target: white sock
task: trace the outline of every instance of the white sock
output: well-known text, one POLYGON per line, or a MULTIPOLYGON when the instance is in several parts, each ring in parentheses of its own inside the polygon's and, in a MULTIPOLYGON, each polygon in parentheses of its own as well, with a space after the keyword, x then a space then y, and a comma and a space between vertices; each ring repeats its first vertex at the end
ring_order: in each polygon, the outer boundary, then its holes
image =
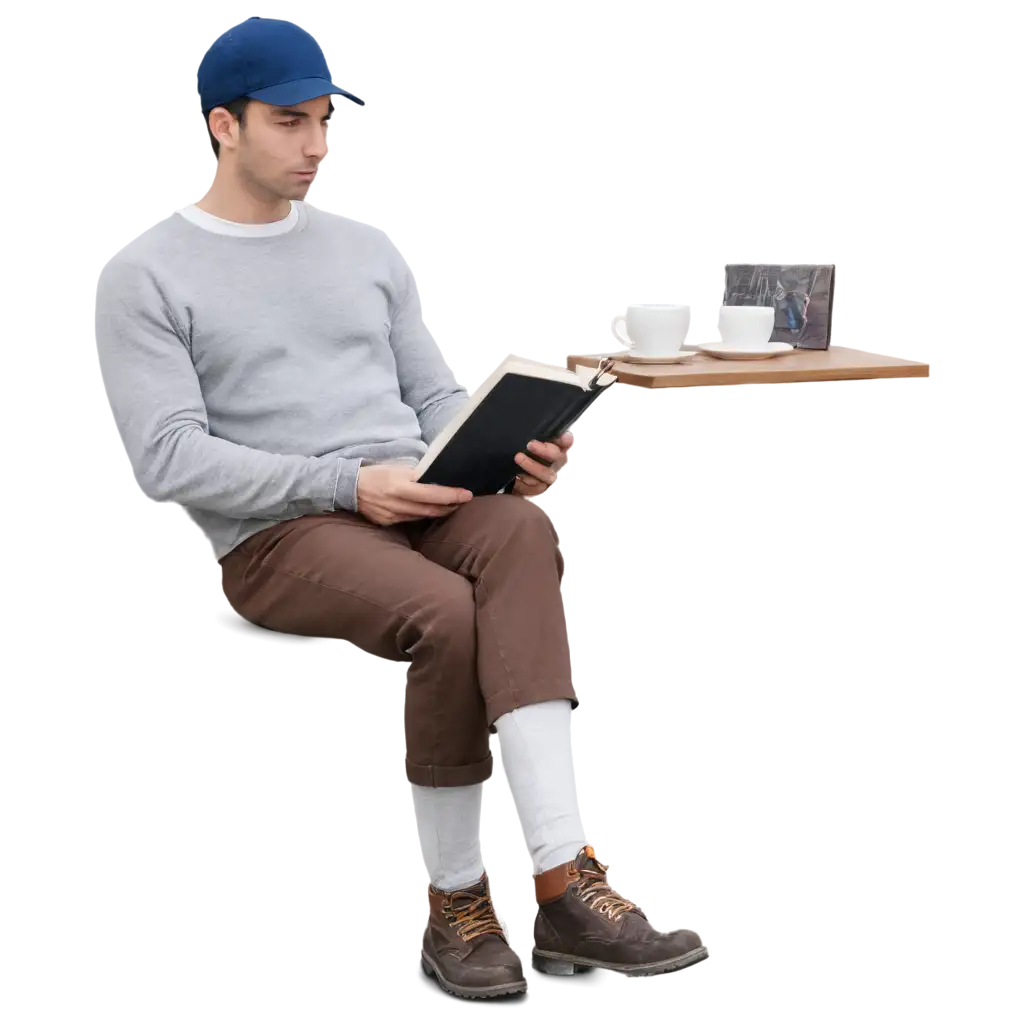
POLYGON ((570 737, 571 702, 562 698, 526 705, 501 715, 495 721, 501 749, 501 757, 536 874, 573 859, 586 843, 577 803, 570 737))
POLYGON ((432 885, 439 889, 452 890, 469 885, 479 880, 484 871, 480 845, 480 825, 483 783, 454 787, 431 787, 411 784, 421 849, 432 885))

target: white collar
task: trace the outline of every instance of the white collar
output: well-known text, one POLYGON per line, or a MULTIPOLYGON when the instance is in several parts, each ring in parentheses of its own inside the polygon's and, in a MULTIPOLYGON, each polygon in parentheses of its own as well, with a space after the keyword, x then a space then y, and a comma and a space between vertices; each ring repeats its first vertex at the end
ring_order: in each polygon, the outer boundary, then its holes
POLYGON ((215 216, 193 204, 175 211, 199 227, 216 233, 236 236, 255 237, 273 236, 289 232, 298 222, 298 209, 296 201, 290 199, 290 213, 284 218, 270 223, 247 223, 231 221, 215 216))

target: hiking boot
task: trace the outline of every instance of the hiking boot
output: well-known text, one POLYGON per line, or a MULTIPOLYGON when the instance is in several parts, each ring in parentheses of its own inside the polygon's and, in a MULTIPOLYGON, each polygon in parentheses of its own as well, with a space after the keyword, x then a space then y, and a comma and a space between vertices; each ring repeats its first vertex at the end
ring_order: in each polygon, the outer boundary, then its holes
POLYGON ((535 925, 535 946, 532 952, 532 967, 547 974, 570 975, 595 967, 610 969, 632 976, 658 974, 681 969, 709 957, 696 932, 682 929, 663 934, 652 927, 643 911, 634 903, 621 896, 607 884, 607 866, 596 860, 592 846, 584 846, 574 859, 534 876, 538 909, 535 925))
POLYGON ((519 957, 510 947, 491 901, 486 870, 479 881, 461 889, 448 892, 428 885, 430 915, 423 939, 421 964, 425 974, 435 977, 441 988, 453 995, 470 998, 484 998, 525 992, 527 987, 519 957))

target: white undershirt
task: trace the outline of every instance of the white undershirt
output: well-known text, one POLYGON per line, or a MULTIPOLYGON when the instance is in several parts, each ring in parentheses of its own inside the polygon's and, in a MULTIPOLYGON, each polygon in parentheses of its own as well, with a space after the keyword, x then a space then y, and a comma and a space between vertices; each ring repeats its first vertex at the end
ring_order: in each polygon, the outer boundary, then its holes
POLYGON ((199 227, 221 234, 252 237, 271 236, 286 233, 294 227, 299 219, 296 201, 290 199, 290 212, 284 219, 267 223, 246 223, 232 221, 215 216, 193 204, 175 211, 199 227))

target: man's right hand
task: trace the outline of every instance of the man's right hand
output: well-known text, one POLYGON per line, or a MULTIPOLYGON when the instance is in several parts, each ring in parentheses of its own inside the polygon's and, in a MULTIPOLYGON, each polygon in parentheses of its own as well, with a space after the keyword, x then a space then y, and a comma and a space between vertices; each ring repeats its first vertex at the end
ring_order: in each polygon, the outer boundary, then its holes
POLYGON ((378 525, 386 525, 428 517, 443 517, 473 498, 472 492, 462 488, 433 484, 420 484, 413 479, 416 471, 412 466, 379 464, 359 466, 357 478, 357 501, 359 514, 378 525))

